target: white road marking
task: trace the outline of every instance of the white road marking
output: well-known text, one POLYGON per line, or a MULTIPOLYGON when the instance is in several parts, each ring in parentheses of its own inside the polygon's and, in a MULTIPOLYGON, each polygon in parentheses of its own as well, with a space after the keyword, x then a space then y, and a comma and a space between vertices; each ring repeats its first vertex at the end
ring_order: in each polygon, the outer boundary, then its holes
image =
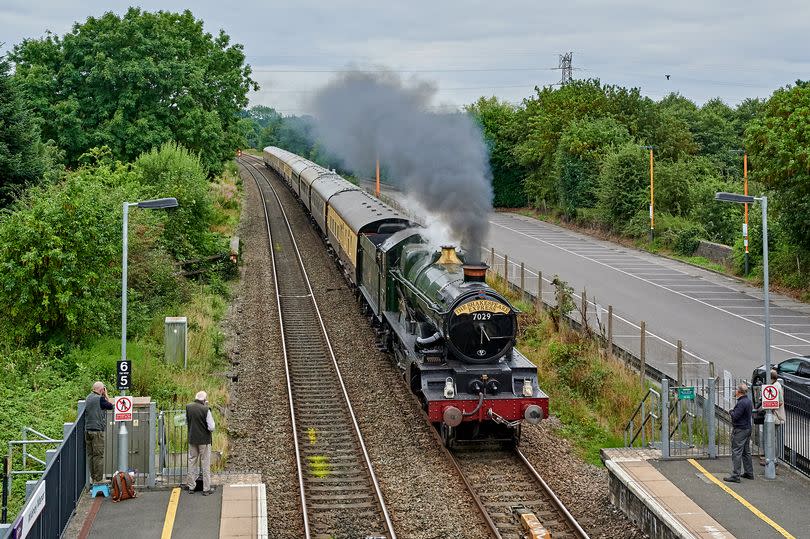
MULTIPOLYGON (((492 224, 520 234, 536 240, 574 255, 604 266, 657 287, 664 289, 688 299, 725 313, 758 326, 764 328, 764 323, 760 323, 740 315, 712 305, 708 303, 678 291, 670 289, 662 285, 650 281, 644 278, 595 260, 586 256, 575 253, 567 249, 554 245, 553 243, 542 240, 538 240, 529 235, 493 221, 488 221, 492 224)), ((801 341, 810 345, 810 340, 799 338, 777 329, 771 328, 772 331, 801 341)))

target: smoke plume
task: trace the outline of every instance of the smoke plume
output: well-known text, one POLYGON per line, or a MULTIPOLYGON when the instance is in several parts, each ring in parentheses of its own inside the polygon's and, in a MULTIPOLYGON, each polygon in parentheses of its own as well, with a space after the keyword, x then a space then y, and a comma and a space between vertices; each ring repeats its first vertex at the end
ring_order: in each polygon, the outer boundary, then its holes
POLYGON ((424 81, 404 82, 393 73, 348 72, 339 75, 316 93, 310 105, 317 119, 318 136, 328 150, 343 160, 347 168, 364 177, 372 175, 377 157, 386 174, 386 181, 393 183, 427 212, 429 220, 439 219, 461 242, 471 262, 480 260, 482 244, 488 228, 488 215, 492 208, 492 190, 488 154, 480 129, 469 115, 461 113, 442 114, 431 112, 436 86, 424 81))

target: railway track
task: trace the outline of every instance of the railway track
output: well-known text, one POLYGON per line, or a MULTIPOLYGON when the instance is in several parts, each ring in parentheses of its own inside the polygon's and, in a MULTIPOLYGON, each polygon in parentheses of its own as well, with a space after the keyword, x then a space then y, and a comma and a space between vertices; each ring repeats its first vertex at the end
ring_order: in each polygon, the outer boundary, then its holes
MULTIPOLYGON (((564 538, 588 539, 588 536, 530 463, 518 449, 494 443, 459 445, 451 452, 445 448, 438 434, 434 432, 437 442, 445 450, 467 487, 495 537, 501 539, 521 539, 530 537, 522 527, 519 512, 523 510, 533 513, 555 539, 564 538)), ((252 157, 248 160, 243 158, 242 163, 259 183, 258 176, 267 182, 265 186, 259 185, 264 199, 268 188, 276 204, 265 203, 266 210, 277 215, 268 216, 268 226, 274 230, 283 226, 286 238, 290 241, 290 229, 274 191, 266 180, 264 167, 254 167, 262 161, 252 157), (272 226, 272 221, 284 218, 284 223, 272 226)), ((289 245, 280 242, 277 235, 272 236, 274 267, 282 265, 280 250, 291 257, 289 245)), ((352 536, 364 537, 368 535, 393 536, 386 512, 385 521, 389 523, 388 532, 361 532, 352 528, 352 536)), ((338 367, 330 350, 329 369, 316 376, 321 379, 338 367)), ((346 427, 337 427, 337 421, 326 420, 335 433, 346 433, 346 427)), ((307 502, 306 476, 302 480, 302 504, 307 502)), ((312 292, 308 286, 296 290, 310 300, 312 292)), ((304 376, 309 377, 312 373, 311 367, 305 367, 304 376)), ((316 390, 310 394, 320 399, 325 396, 316 390)), ((285 258, 284 267, 292 267, 294 262, 285 258)), ((289 332, 284 328, 285 343, 289 342, 289 332)), ((364 508, 368 508, 369 498, 364 497, 364 508)), ((302 274, 306 277, 298 258, 297 264, 302 274)), ((308 465, 299 465, 299 475, 308 465)), ((359 518, 370 518, 362 511, 359 518)), ((304 455, 309 458, 315 456, 311 452, 304 455)), ((380 495, 379 506, 385 508, 380 495)), ((282 312, 282 323, 288 320, 282 312)), ((297 445, 301 438, 299 425, 297 445)), ((295 409, 291 395, 291 409, 295 409)), ((366 469, 372 470, 369 461, 366 469)), ((321 324, 321 334, 326 338, 321 324)), ((294 373, 287 380, 294 380, 294 373)), ((356 426, 352 413, 352 423, 356 426)))
POLYGON ((528 536, 520 520, 521 510, 534 514, 554 539, 589 539, 587 535, 519 449, 506 447, 498 442, 477 444, 459 445, 450 452, 454 462, 496 537, 504 539, 521 539, 528 536))
POLYGON ((299 483, 305 538, 381 537, 395 539, 396 535, 367 451, 294 236, 282 204, 269 178, 269 172, 256 167, 252 159, 243 158, 238 161, 252 176, 261 193, 269 237, 281 331, 299 483))

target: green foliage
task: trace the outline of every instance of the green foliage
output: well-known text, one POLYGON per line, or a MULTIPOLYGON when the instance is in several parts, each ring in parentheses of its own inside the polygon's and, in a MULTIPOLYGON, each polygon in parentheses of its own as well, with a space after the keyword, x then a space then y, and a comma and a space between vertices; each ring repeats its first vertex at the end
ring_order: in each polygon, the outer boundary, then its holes
POLYGON ((552 279, 551 283, 555 288, 555 305, 549 309, 549 315, 556 331, 560 331, 561 323, 566 316, 576 308, 573 299, 573 288, 567 282, 562 280, 557 275, 552 279))
POLYGON ((664 213, 658 213, 656 221, 656 228, 662 244, 671 249, 676 253, 687 256, 692 255, 699 245, 701 239, 706 238, 706 231, 702 225, 680 216, 675 216, 664 213))
POLYGON ((721 191, 738 192, 742 191, 737 184, 715 177, 708 177, 696 183, 692 189, 692 210, 690 216, 695 222, 702 224, 706 232, 706 240, 730 245, 740 233, 743 220, 742 215, 743 207, 740 205, 725 203, 714 200, 715 193, 721 191))
POLYGON ((607 154, 600 174, 598 196, 598 207, 606 223, 613 223, 613 227, 619 229, 641 209, 649 206, 649 155, 647 151, 634 144, 626 144, 607 154))
POLYGON ((88 148, 107 145, 117 160, 128 161, 168 140, 174 140, 198 154, 205 168, 214 174, 221 172, 223 162, 231 157, 235 148, 243 145, 242 133, 238 129, 238 113, 247 103, 247 91, 259 88, 251 79, 249 66, 245 66, 242 45, 230 45, 230 38, 222 30, 216 37, 203 31, 203 21, 195 19, 191 12, 175 13, 161 11, 152 14, 132 7, 122 16, 109 12, 97 18, 90 17, 62 37, 49 34, 43 39, 29 39, 16 46, 10 56, 16 66, 15 78, 24 90, 35 113, 41 117, 43 137, 54 139, 65 152, 68 163, 75 164, 88 148))
POLYGON ((514 153, 521 164, 527 167, 529 173, 525 187, 530 201, 537 205, 543 201, 554 203, 557 190, 554 173, 554 158, 561 135, 568 124, 573 120, 603 115, 608 101, 600 82, 596 80, 580 81, 576 80, 555 90, 551 87, 536 88, 536 96, 524 101, 524 108, 518 116, 518 128, 524 134, 522 140, 515 146, 514 153))
POLYGON ((137 191, 137 187, 129 182, 127 172, 121 168, 100 167, 96 169, 82 169, 73 174, 63 183, 47 187, 31 189, 15 208, 0 220, 0 299, 6 307, 0 314, 0 327, 13 342, 24 343, 56 333, 63 333, 69 340, 79 340, 108 332, 118 313, 113 299, 120 290, 121 202, 129 194, 137 191))
POLYGON ((575 214, 578 208, 593 207, 596 201, 596 191, 603 155, 618 146, 627 143, 631 140, 626 128, 613 119, 605 117, 594 120, 586 119, 572 121, 563 132, 557 148, 555 165, 558 178, 558 186, 560 205, 564 212, 570 216, 575 214))
POLYGON ((209 186, 204 168, 199 158, 174 142, 169 142, 142 155, 134 162, 132 169, 138 176, 139 181, 144 187, 144 195, 150 198, 173 197, 177 198, 179 207, 169 210, 169 217, 165 221, 162 244, 169 252, 179 259, 195 258, 211 254, 215 247, 215 239, 209 231, 209 227, 213 219, 212 201, 208 194, 209 186))
POLYGON ((475 116, 483 131, 490 153, 490 164, 493 176, 493 206, 498 207, 521 207, 527 205, 527 199, 523 186, 523 179, 526 174, 526 169, 515 160, 511 150, 519 140, 519 133, 517 128, 518 112, 516 107, 506 102, 501 102, 496 97, 488 98, 481 97, 476 103, 467 107, 467 111, 475 116))
POLYGON ((760 115, 749 124, 745 139, 752 166, 752 178, 763 183, 766 188, 773 191, 774 212, 791 242, 805 250, 810 249, 810 82, 798 81, 794 86, 787 86, 774 92, 765 105, 760 115))
POLYGON ((0 57, 0 202, 4 205, 21 192, 22 188, 35 183, 42 178, 45 168, 49 164, 46 158, 46 148, 40 141, 38 126, 29 111, 19 89, 9 74, 9 63, 5 57, 0 57))

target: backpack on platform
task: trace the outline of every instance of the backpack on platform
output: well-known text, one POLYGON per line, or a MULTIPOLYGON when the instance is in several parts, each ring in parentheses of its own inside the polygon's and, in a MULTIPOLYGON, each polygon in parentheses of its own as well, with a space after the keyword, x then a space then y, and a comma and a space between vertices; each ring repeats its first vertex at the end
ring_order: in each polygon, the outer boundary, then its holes
POLYGON ((134 488, 132 476, 128 473, 119 471, 115 473, 112 479, 112 498, 113 502, 117 502, 136 497, 136 493, 134 488))

